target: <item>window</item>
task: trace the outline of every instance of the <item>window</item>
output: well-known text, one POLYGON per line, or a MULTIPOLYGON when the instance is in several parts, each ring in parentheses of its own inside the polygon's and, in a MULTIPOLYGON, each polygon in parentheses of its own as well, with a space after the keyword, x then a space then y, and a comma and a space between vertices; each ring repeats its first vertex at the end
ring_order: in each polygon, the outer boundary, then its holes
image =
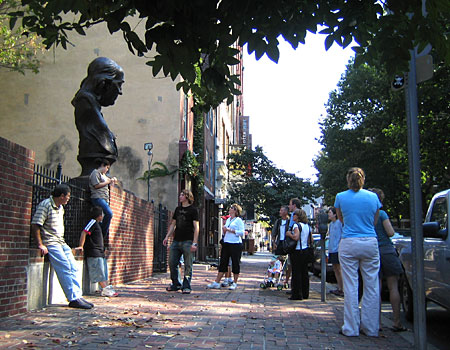
POLYGON ((209 126, 209 127, 211 135, 213 135, 213 119, 214 113, 211 109, 210 113, 209 126))
POLYGON ((210 166, 211 174, 210 178, 211 180, 211 184, 214 180, 214 168, 213 159, 211 155, 209 158, 210 166))
POLYGON ((183 136, 184 140, 187 140, 188 122, 188 110, 189 106, 188 102, 188 96, 185 95, 184 99, 183 118, 183 136))
POLYGON ((430 220, 432 222, 438 222, 440 226, 441 231, 442 230, 447 228, 447 219, 448 221, 447 212, 447 202, 445 197, 441 197, 436 199, 434 203, 430 220))
POLYGON ((209 154, 208 150, 206 150, 205 165, 205 176, 208 181, 209 179, 209 173, 210 169, 209 160, 209 154))

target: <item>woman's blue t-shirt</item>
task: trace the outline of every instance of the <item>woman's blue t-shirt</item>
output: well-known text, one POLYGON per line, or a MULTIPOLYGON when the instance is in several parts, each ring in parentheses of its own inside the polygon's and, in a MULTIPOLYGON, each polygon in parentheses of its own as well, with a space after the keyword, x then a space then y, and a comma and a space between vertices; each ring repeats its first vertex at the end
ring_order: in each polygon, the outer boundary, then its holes
POLYGON ((377 223, 375 227, 379 247, 388 246, 392 246, 393 244, 386 232, 383 225, 383 221, 384 221, 390 218, 384 210, 380 210, 379 214, 379 218, 377 223))
POLYGON ((382 206, 376 194, 372 192, 362 189, 356 192, 350 189, 348 190, 337 194, 334 206, 340 209, 343 216, 344 222, 342 238, 359 237, 376 237, 376 234, 374 224, 374 218, 377 211, 382 206))
POLYGON ((329 252, 332 253, 337 253, 338 251, 339 243, 341 239, 343 226, 339 219, 335 221, 330 223, 329 228, 329 252))

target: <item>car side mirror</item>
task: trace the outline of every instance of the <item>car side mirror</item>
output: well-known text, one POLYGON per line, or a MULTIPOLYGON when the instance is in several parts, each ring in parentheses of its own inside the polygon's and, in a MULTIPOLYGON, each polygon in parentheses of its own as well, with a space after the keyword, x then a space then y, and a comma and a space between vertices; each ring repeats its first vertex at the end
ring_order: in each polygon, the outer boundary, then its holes
POLYGON ((422 228, 423 226, 423 236, 427 238, 439 238, 444 240, 447 238, 448 234, 448 229, 440 229, 440 224, 437 222, 426 222, 428 223, 423 223, 422 228))

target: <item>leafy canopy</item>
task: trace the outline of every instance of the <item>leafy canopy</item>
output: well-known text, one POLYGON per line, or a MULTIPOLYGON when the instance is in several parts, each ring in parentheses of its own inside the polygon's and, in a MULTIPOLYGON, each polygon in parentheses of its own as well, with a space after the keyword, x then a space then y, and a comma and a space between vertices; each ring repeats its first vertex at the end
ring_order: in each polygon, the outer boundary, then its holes
POLYGON ((145 56, 154 48, 157 54, 146 64, 151 65, 154 76, 161 71, 175 80, 179 74, 184 80, 177 85, 187 93, 190 89, 204 104, 206 110, 219 104, 226 99, 229 104, 235 94, 239 94, 239 78, 230 72, 229 65, 238 64, 236 42, 241 46, 247 45, 249 53, 255 53, 257 60, 265 54, 276 63, 279 58, 278 42, 281 36, 295 48, 304 43, 307 31, 324 33, 326 50, 334 43, 344 47, 354 43, 359 61, 371 61, 380 51, 391 72, 406 70, 410 49, 417 44, 422 48, 429 42, 450 62, 449 25, 450 2, 439 0, 426 0, 427 17, 422 17, 422 0, 386 0, 382 1, 358 0, 206 0, 95 0, 21 0, 27 12, 17 11, 11 14, 13 22, 20 18, 25 28, 42 36, 47 47, 58 44, 66 48, 68 41, 68 32, 74 30, 81 35, 85 35, 85 29, 105 21, 111 33, 121 31, 130 51, 140 56, 145 56), (128 22, 130 16, 138 16, 141 20, 140 25, 132 28, 128 22))
POLYGON ((39 62, 36 56, 37 52, 43 49, 43 46, 38 39, 37 34, 33 33, 33 34, 25 32, 24 27, 16 26, 14 21, 10 22, 10 17, 8 13, 18 8, 20 4, 17 0, 0 0, 0 68, 4 68, 23 73, 27 70, 31 70, 36 74, 39 70, 39 62))
MULTIPOLYGON (((337 90, 331 92, 327 105, 327 114, 321 123, 321 136, 319 140, 322 146, 322 150, 315 160, 315 166, 319 173, 319 184, 323 190, 326 204, 333 205, 336 193, 347 189, 345 179, 346 169, 357 165, 366 171, 366 188, 375 187, 382 188, 386 195, 385 206, 393 218, 409 218, 409 181, 406 116, 404 92, 392 91, 390 87, 391 78, 387 73, 380 60, 377 66, 349 64, 346 72, 338 84, 337 90)), ((450 69, 441 62, 437 62, 432 79, 418 85, 420 144, 423 207, 425 211, 429 201, 435 192, 450 188, 450 161, 446 155, 450 152, 450 142, 448 138, 450 130, 450 107, 448 96, 450 89, 450 69)))
POLYGON ((262 147, 258 146, 254 150, 246 149, 231 153, 228 158, 228 167, 231 174, 229 193, 229 202, 235 202, 240 204, 246 209, 254 207, 255 213, 260 220, 273 221, 279 217, 278 213, 281 206, 288 204, 291 198, 298 197, 304 205, 309 202, 313 202, 318 193, 317 188, 309 182, 274 166, 273 162, 269 160, 263 151, 262 147))

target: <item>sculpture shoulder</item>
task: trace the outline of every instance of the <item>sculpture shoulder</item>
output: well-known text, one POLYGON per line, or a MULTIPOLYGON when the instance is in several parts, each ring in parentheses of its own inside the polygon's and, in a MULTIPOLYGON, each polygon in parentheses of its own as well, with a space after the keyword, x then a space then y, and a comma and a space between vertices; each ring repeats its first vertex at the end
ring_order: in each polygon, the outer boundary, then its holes
POLYGON ((101 107, 95 95, 85 90, 79 90, 74 97, 71 103, 76 108, 91 109, 99 110, 102 108, 101 107))

